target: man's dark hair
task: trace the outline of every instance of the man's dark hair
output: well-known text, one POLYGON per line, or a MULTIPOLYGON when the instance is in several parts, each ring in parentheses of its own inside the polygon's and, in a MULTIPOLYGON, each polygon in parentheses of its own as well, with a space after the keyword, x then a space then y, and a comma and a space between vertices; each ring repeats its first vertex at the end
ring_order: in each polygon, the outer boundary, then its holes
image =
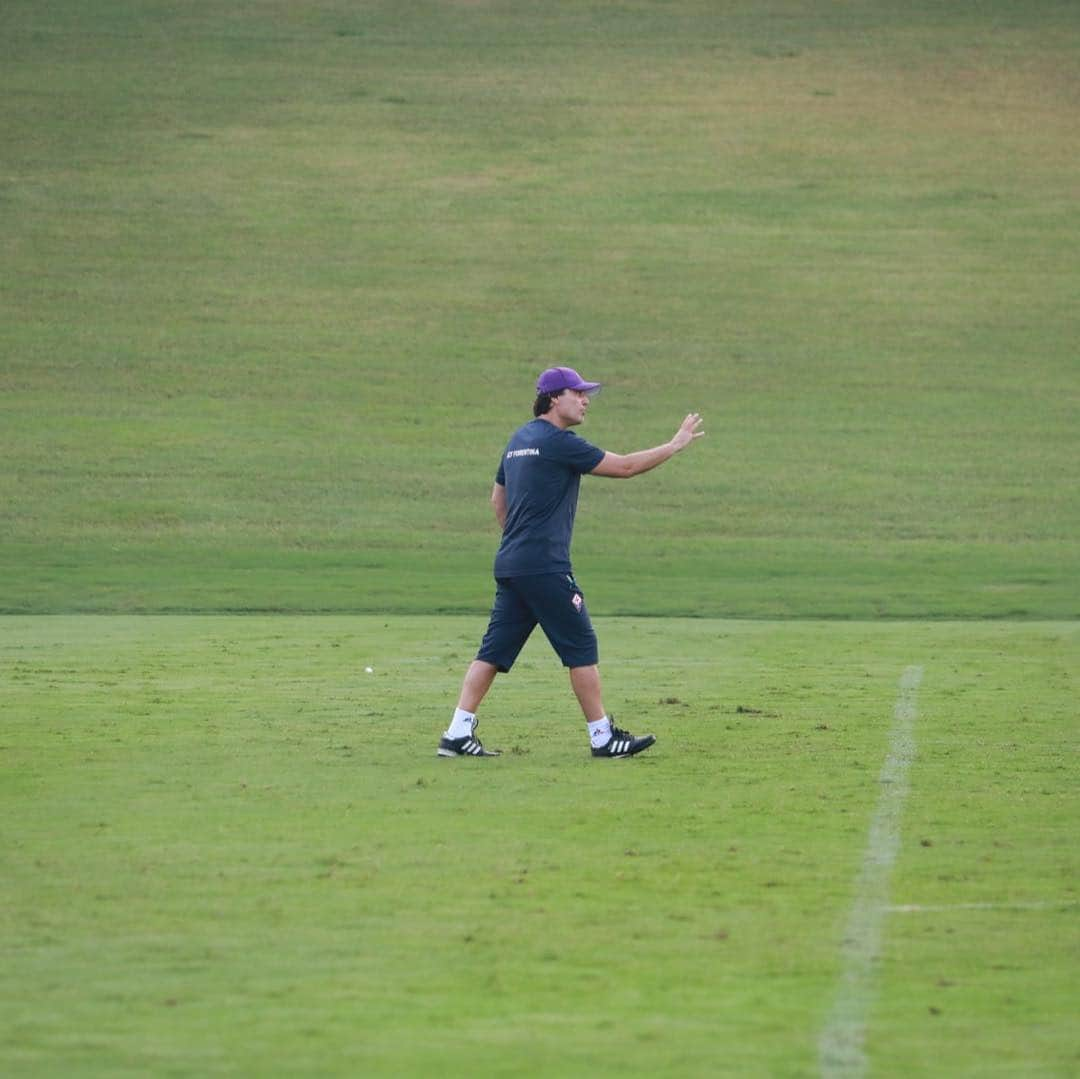
POLYGON ((534 417, 539 417, 547 413, 552 407, 552 400, 561 395, 564 391, 560 390, 552 393, 541 393, 536 398, 533 407, 533 411, 534 417))

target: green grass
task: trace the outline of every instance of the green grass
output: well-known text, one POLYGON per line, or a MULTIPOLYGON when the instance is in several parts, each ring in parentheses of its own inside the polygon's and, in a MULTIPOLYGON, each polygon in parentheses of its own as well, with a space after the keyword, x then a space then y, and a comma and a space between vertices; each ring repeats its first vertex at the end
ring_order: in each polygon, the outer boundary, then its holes
POLYGON ((483 737, 506 751, 497 761, 437 761, 433 750, 479 627, 475 618, 285 617, 0 619, 0 657, 5 679, 0 948, 4 965, 0 1067, 6 1075, 659 1075, 815 1076, 818 1043, 840 975, 842 939, 872 816, 902 671, 921 664, 916 744, 889 901, 922 910, 888 913, 866 1039, 872 1075, 1074 1075, 1080 1056, 1072 1006, 1077 986, 1076 685, 1080 644, 1076 623, 1005 625, 601 619, 609 707, 635 729, 656 731, 657 747, 635 762, 594 762, 558 665, 542 641, 530 643, 518 671, 498 681, 484 713, 483 737))
POLYGON ((0 616, 0 1072, 13 1075, 811 1076, 844 968, 844 944, 903 670, 920 665, 916 750, 865 1019, 870 1075, 1069 1076, 1077 1073, 1076 717, 1080 559, 1080 215, 1077 198, 1080 14, 1073 2, 537 2, 7 0, 0 21, 0 616), (629 484, 586 481, 574 557, 601 632, 608 706, 634 729, 655 729, 656 751, 611 769, 593 764, 559 667, 538 640, 485 706, 483 736, 508 752, 494 762, 437 762, 432 754, 489 605, 495 532, 486 500, 504 438, 528 413, 537 370, 567 362, 608 383, 582 433, 615 452, 660 443, 691 408, 704 413, 709 436, 676 461, 629 484))
POLYGON ((630 485, 588 484, 576 548, 579 572, 602 613, 863 617, 1076 617, 1080 524, 1077 211, 1075 180, 1080 19, 1071 3, 948 5, 741 3, 356 3, 146 4, 8 3, 3 14, 0 210, 0 450, 7 465, 0 479, 0 611, 23 612, 224 610, 482 611, 494 539, 485 500, 506 434, 527 415, 538 368, 567 361, 610 383, 583 433, 604 447, 623 452, 665 440, 689 408, 705 414, 709 440, 661 473, 630 485))

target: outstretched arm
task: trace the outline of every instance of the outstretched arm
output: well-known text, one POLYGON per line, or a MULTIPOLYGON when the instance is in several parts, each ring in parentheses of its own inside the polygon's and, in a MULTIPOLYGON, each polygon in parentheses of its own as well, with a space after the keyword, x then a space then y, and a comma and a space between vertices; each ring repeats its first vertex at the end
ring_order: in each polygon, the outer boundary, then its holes
POLYGON ((683 450, 696 439, 703 436, 704 432, 699 429, 702 422, 701 417, 696 413, 690 413, 684 420, 671 440, 659 446, 625 455, 607 452, 590 474, 598 476, 614 478, 628 478, 636 476, 655 468, 683 450))

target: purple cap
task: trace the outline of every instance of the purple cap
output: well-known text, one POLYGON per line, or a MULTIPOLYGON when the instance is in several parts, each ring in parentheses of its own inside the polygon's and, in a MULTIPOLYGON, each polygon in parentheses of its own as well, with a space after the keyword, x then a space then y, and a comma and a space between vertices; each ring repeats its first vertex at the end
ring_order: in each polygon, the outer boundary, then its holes
POLYGON ((539 394, 551 394, 567 389, 582 391, 592 394, 598 391, 601 387, 601 383, 585 381, 574 369, 567 367, 554 367, 546 370, 539 376, 536 389, 539 394))

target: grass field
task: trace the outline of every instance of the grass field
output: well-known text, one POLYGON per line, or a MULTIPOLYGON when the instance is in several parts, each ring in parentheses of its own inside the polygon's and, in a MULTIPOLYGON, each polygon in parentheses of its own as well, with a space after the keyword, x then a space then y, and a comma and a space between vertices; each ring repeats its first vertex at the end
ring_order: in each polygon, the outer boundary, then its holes
POLYGON ((537 370, 566 361, 609 383, 584 433, 620 453, 664 441, 689 409, 704 413, 710 434, 693 459, 629 487, 593 483, 583 504, 575 554, 597 612, 724 616, 1076 617, 1080 548, 1080 336, 1077 186, 1080 22, 1074 3, 721 2, 367 3, 156 3, 11 0, 3 9, 0 268, 5 314, 0 322, 1 610, 15 612, 246 610, 483 611, 493 539, 485 498, 508 430, 527 417, 537 370))
POLYGON ((887 3, 882 0, 380 0, 5 0, 0 12, 0 925, 0 1073, 38 1076, 369 1075, 1064 1077, 1080 1073, 1076 842, 1080 591, 1080 188, 1080 9, 1070 0, 887 3), (483 735, 502 759, 440 763, 432 753, 487 613, 496 536, 486 498, 505 437, 528 416, 536 372, 563 362, 607 383, 582 434, 619 453, 663 442, 689 409, 704 413, 708 437, 665 468, 625 484, 585 481, 574 558, 600 629, 608 705, 631 729, 658 733, 654 752, 610 768, 591 761, 559 667, 538 640, 485 707, 483 735))
POLYGON ((468 618, 63 618, 0 619, 0 659, 8 672, 3 740, 3 1033, 0 1068, 7 1075, 506 1075, 793 1076, 860 1074, 818 1068, 818 1049, 844 969, 843 947, 904 669, 922 666, 910 777, 879 956, 863 1002, 869 1075, 1063 1076, 1080 1068, 1075 1008, 1078 964, 1076 700, 1080 636, 1076 622, 1005 625, 606 619, 598 628, 617 663, 608 680, 610 708, 659 737, 652 753, 631 762, 594 762, 544 643, 530 643, 519 670, 495 686, 482 733, 506 754, 495 761, 437 761, 433 748, 478 626, 468 618))

